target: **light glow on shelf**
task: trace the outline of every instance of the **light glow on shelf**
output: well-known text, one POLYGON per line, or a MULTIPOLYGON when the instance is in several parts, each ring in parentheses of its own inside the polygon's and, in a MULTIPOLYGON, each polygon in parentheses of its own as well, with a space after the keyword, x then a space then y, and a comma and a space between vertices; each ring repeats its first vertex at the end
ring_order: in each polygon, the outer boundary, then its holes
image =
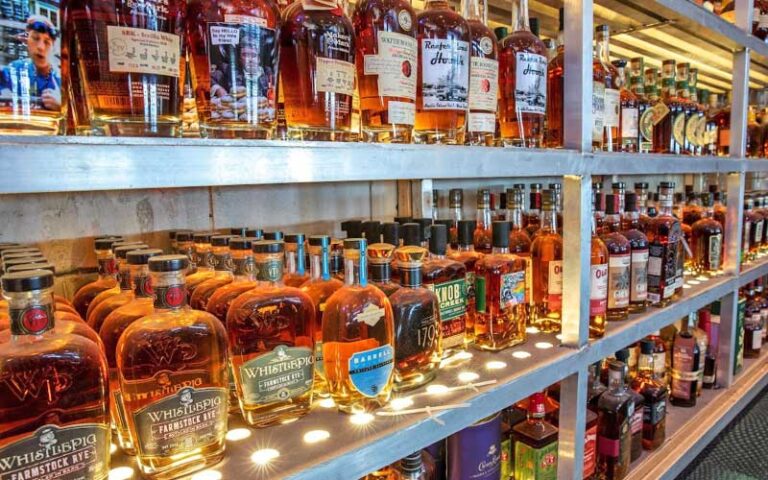
POLYGON ((563 336, 562 334, 556 334, 555 337, 558 340, 562 340, 563 336))
POLYGON ((305 433, 303 437, 304 442, 312 444, 320 442, 326 440, 330 437, 330 433, 326 430, 312 430, 305 433))
POLYGON ((110 448, 110 454, 114 454, 117 451, 118 447, 113 443, 111 443, 110 448))
POLYGON ((691 285, 699 285, 701 282, 697 280, 692 280, 694 279, 686 281, 686 284, 691 285))
POLYGON ((221 480, 223 476, 222 476, 221 472, 214 470, 204 470, 191 476, 190 480, 221 480))
POLYGON ((325 398, 317 402, 317 403, 320 407, 327 408, 334 408, 336 405, 333 399, 329 397, 330 398, 325 398))
POLYGON ((479 374, 469 371, 464 371, 460 373, 459 372, 458 379, 459 381, 464 382, 471 382, 478 379, 479 378, 479 374))
POLYGON ((486 368, 490 370, 495 370, 502 369, 507 367, 507 363, 500 361, 490 361, 485 364, 486 368))
POLYGON ((695 279, 701 282, 703 282, 709 280, 709 279, 710 278, 705 275, 700 275, 695 279))
POLYGON ((360 412, 354 414, 350 416, 350 423, 357 426, 363 426, 367 425, 373 421, 375 417, 370 413, 364 412, 360 412))
POLYGON ((108 480, 126 480, 132 478, 134 475, 134 469, 126 466, 117 467, 110 470, 109 473, 108 480))
POLYGON ((234 428, 236 429, 229 430, 226 435, 226 440, 231 441, 240 441, 246 439, 250 437, 252 433, 250 429, 244 428, 234 428))
POLYGON ((447 386, 440 384, 432 384, 427 387, 426 390, 427 393, 435 395, 440 395, 445 393, 449 391, 449 389, 447 386))
POLYGON ((531 357, 531 353, 527 351, 523 350, 517 350, 512 353, 512 356, 517 359, 526 359, 531 357))
POLYGON ((554 347, 554 345, 552 343, 548 342, 537 342, 534 346, 539 349, 549 349, 554 347))
POLYGON ((684 284, 682 288, 685 289, 689 289, 693 287, 690 285, 684 284))
POLYGON ((540 331, 537 327, 533 326, 530 326, 526 328, 526 332, 529 334, 536 334, 540 333, 540 331))
POLYGON ((394 399, 390 402, 389 406, 391 409, 396 411, 405 409, 413 405, 415 403, 411 397, 399 397, 394 399))
POLYGON ((267 465, 272 461, 280 456, 280 453, 277 449, 266 448, 255 451, 250 458, 252 462, 258 465, 263 466, 267 465))

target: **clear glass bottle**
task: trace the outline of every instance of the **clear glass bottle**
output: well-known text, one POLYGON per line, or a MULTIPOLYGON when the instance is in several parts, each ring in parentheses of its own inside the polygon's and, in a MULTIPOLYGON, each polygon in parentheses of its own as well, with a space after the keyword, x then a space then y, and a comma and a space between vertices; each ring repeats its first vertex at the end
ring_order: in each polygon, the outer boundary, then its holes
POLYGON ((565 54, 564 39, 564 7, 559 7, 559 24, 556 56, 549 61, 547 75, 547 88, 549 96, 549 101, 547 102, 546 135, 546 139, 545 143, 548 148, 563 148, 564 144, 564 97, 565 83, 564 79, 565 63, 564 52, 565 54))
POLYGON ((693 334, 689 331, 683 330, 675 336, 672 352, 670 401, 673 405, 683 407, 692 407, 696 405, 698 390, 699 371, 703 366, 700 348, 693 334))
POLYGON ((553 478, 557 476, 558 435, 559 429, 545 419, 545 393, 537 392, 529 397, 527 415, 527 420, 512 427, 512 434, 514 441, 514 452, 515 478, 524 479, 553 478))
POLYGON ((609 256, 608 249, 602 239, 598 235, 595 224, 595 218, 593 214, 592 223, 592 232, 590 252, 590 258, 591 262, 590 271, 590 303, 589 334, 590 338, 601 338, 605 333, 605 326, 607 318, 608 292, 609 256))
POLYGON ((257 285, 255 264, 253 254, 253 238, 230 238, 229 243, 233 268, 231 281, 219 287, 212 293, 207 302, 206 310, 215 316, 224 324, 231 304, 239 295, 253 288, 257 285))
POLYGON ((598 471, 601 479, 618 480, 624 478, 629 470, 630 462, 631 438, 630 424, 631 418, 634 413, 634 402, 625 385, 625 377, 626 365, 618 361, 612 361, 609 365, 608 377, 609 383, 607 391, 601 395, 598 401, 598 471))
POLYGON ((622 217, 621 233, 629 242, 631 249, 630 284, 629 305, 629 313, 635 313, 645 312, 647 306, 648 280, 649 245, 647 237, 640 229, 637 201, 637 194, 633 192, 625 193, 625 211, 622 217))
POLYGON ((367 252, 369 269, 370 283, 378 288, 389 297, 400 288, 400 285, 391 279, 392 270, 392 266, 395 262, 394 259, 395 245, 388 243, 374 243, 368 246, 367 252))
POLYGON ((601 65, 605 73, 604 107, 603 126, 603 149, 606 151, 620 151, 621 101, 621 82, 618 71, 610 61, 610 27, 607 25, 598 25, 596 28, 596 44, 601 65))
POLYGON ((219 462, 224 455, 228 405, 227 333, 223 325, 213 315, 188 308, 184 274, 188 265, 187 257, 179 255, 154 256, 149 261, 154 297, 154 312, 130 324, 119 338, 117 345, 117 368, 125 415, 137 453, 136 461, 144 476, 170 478, 188 474, 219 462), (153 428, 158 414, 166 420, 164 430, 153 428))
POLYGON ((87 319, 87 312, 90 304, 98 294, 106 290, 114 289, 118 286, 117 275, 117 264, 112 247, 113 244, 122 240, 122 237, 107 237, 95 239, 95 249, 98 266, 98 278, 92 282, 85 285, 78 290, 73 298, 72 303, 77 312, 83 319, 87 319))
POLYGON ((365 239, 345 239, 344 244, 345 285, 334 293, 327 301, 323 319, 323 353, 324 367, 330 393, 340 411, 351 413, 368 411, 381 407, 389 400, 392 387, 395 356, 394 345, 394 322, 391 304, 385 294, 375 286, 369 284, 367 278, 366 252, 367 246, 365 239))
POLYGON ((544 190, 542 197, 541 227, 531 245, 533 311, 531 312, 533 324, 543 332, 551 332, 560 331, 562 319, 562 295, 563 283, 562 270, 563 248, 562 238, 557 231, 557 218, 555 210, 554 190, 544 190))
POLYGON ((213 256, 213 275, 199 284, 190 295, 189 303, 191 308, 198 310, 207 311, 207 306, 210 298, 217 289, 232 282, 234 278, 233 270, 234 266, 231 249, 229 244, 232 237, 231 235, 213 235, 211 238, 211 249, 213 256))
POLYGON ((306 269, 305 242, 305 235, 300 233, 295 234, 285 234, 285 251, 286 273, 284 277, 284 282, 286 286, 293 287, 299 287, 305 283, 310 277, 309 273, 306 269))
POLYGON ((607 316, 608 320, 623 320, 628 318, 630 298, 631 276, 631 245, 628 239, 621 234, 621 223, 620 214, 622 210, 619 204, 621 196, 609 193, 606 197, 606 231, 601 238, 609 251, 608 272, 608 295, 607 316))
POLYGON ((475 230, 475 221, 469 220, 460 220, 458 224, 458 247, 450 252, 449 257, 454 260, 463 263, 466 269, 466 285, 467 305, 466 326, 465 337, 466 343, 472 343, 474 340, 474 327, 476 311, 475 284, 475 269, 477 262, 485 256, 485 254, 475 251, 473 244, 473 234, 475 230))
POLYGON ((469 26, 471 38, 470 74, 469 87, 469 109, 467 123, 466 143, 472 145, 495 146, 496 115, 498 100, 499 75, 498 46, 495 36, 487 24, 487 0, 462 0, 462 13, 469 26))
POLYGON ((477 193, 476 227, 473 239, 474 246, 477 251, 483 253, 490 253, 492 248, 491 243, 491 214, 490 201, 491 195, 489 189, 479 189, 477 193))
POLYGON ((193 233, 193 259, 188 270, 185 281, 188 294, 192 296, 196 287, 205 281, 215 276, 215 260, 212 245, 211 237, 216 234, 208 232, 193 233))
POLYGON ((453 224, 449 230, 449 238, 451 249, 456 249, 458 245, 458 228, 459 222, 463 220, 463 190, 458 188, 449 190, 449 214, 453 224))
POLYGON ((657 216, 651 219, 647 227, 646 233, 649 243, 648 299, 653 304, 659 306, 665 306, 675 298, 675 291, 678 281, 678 256, 682 254, 681 248, 682 230, 680 221, 672 215, 672 205, 675 182, 660 182, 659 187, 659 210, 657 216))

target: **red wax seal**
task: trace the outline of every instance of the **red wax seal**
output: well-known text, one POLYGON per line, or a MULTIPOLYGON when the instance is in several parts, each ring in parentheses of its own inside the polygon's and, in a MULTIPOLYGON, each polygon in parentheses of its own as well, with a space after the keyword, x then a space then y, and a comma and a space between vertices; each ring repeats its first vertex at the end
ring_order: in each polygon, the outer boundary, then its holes
POLYGON ((176 286, 172 286, 167 289, 165 293, 165 300, 167 305, 171 307, 177 307, 182 305, 184 297, 184 292, 182 287, 176 286))
POLYGON ((44 309, 38 307, 34 307, 25 311, 22 317, 22 324, 25 330, 26 330, 30 333, 37 333, 46 329, 49 323, 49 319, 48 312, 44 309))
POLYGON ((481 92, 486 93, 488 93, 490 91, 491 85, 489 80, 487 79, 483 79, 481 82, 481 92))
POLYGON ((151 296, 154 292, 153 293, 153 288, 151 280, 151 277, 144 277, 141 287, 141 289, 146 295, 151 296))
POLYGON ((412 71, 412 67, 409 61, 405 60, 407 61, 403 61, 401 66, 402 74, 407 78, 411 77, 412 71))

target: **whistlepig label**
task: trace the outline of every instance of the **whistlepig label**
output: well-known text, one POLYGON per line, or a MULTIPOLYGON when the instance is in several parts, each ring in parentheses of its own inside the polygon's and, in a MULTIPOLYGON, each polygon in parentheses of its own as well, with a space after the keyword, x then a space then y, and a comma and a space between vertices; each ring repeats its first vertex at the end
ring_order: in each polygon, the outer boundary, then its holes
POLYGON ((49 424, 41 427, 32 434, 17 441, 0 450, 0 480, 102 480, 108 477, 110 434, 108 426, 103 424, 80 424, 68 427, 61 427, 49 424))
POLYGON ((284 401, 300 396, 311 390, 313 382, 313 369, 314 357, 312 349, 304 347, 287 347, 283 345, 279 345, 272 351, 254 358, 240 366, 239 373, 243 390, 244 404, 263 404, 284 401))

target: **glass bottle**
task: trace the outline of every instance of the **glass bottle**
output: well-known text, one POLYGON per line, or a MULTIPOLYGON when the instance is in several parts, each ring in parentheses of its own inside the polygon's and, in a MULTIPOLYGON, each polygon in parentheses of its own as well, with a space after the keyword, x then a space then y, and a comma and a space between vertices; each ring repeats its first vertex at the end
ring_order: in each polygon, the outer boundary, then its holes
POLYGON ((704 143, 702 140, 702 133, 705 129, 706 119, 704 108, 698 94, 698 68, 690 68, 688 82, 689 98, 689 116, 685 126, 685 137, 687 154, 701 156, 704 151, 704 143))
POLYGON ((557 232, 557 217, 554 211, 554 190, 544 190, 542 196, 541 227, 538 231, 530 247, 532 268, 532 281, 533 311, 531 312, 533 324, 542 332, 553 332, 560 331, 562 319, 562 293, 563 283, 562 270, 563 248, 562 238, 557 232))
MULTIPOLYGON (((411 389, 432 381, 435 377, 441 358, 441 319, 438 296, 434 291, 422 285, 422 265, 425 261, 428 253, 424 248, 413 246, 404 246, 395 251, 401 271, 401 288, 391 295, 390 299, 394 316, 395 343, 397 347, 395 354, 394 389, 398 391, 411 389)), ((463 324, 461 338, 463 344, 463 324)))
POLYGON ((598 413, 598 403, 599 399, 608 388, 602 383, 600 372, 600 363, 599 361, 588 366, 588 373, 589 379, 587 401, 587 406, 589 410, 598 413))
POLYGON ((456 249, 458 245, 458 223, 463 220, 463 190, 458 188, 449 190, 449 214, 453 224, 449 230, 449 237, 451 249, 456 249))
POLYGON ((722 95, 717 101, 721 108, 716 109, 711 119, 717 126, 717 156, 728 156, 730 153, 730 133, 731 123, 730 119, 731 113, 731 92, 727 92, 727 99, 723 99, 722 95))
POLYGON ((389 297, 400 288, 400 285, 391 280, 391 273, 394 256, 394 252, 396 248, 393 244, 377 242, 368 246, 367 252, 369 268, 370 283, 378 288, 389 297))
POLYGON ((355 137, 351 128, 353 111, 352 100, 355 89, 355 35, 352 23, 345 13, 342 4, 335 0, 308 0, 290 4, 283 12, 283 25, 280 34, 280 75, 285 79, 291 79, 280 83, 284 93, 285 111, 288 138, 300 140, 349 141, 355 137))
POLYGON ((231 235, 213 235, 211 238, 211 249, 213 256, 213 275, 199 284, 190 295, 189 303, 191 308, 198 310, 207 311, 207 306, 210 298, 217 289, 232 282, 234 278, 233 270, 234 266, 230 245, 231 235))
POLYGON ((0 390, 2 405, 0 412, 0 449, 3 453, 3 470, 9 476, 25 476, 29 478, 40 478, 39 472, 62 472, 63 462, 71 458, 71 464, 66 464, 66 473, 83 478, 107 478, 110 460, 110 427, 107 366, 99 344, 57 326, 54 319, 53 272, 46 270, 34 270, 4 274, 2 278, 3 297, 9 303, 10 333, 7 341, 0 341, 0 390))
POLYGON ((691 332, 684 330, 676 334, 672 352, 670 401, 673 405, 683 407, 692 407, 696 405, 699 371, 701 367, 701 354, 698 343, 691 332))
POLYGON ((95 249, 98 266, 98 279, 85 285, 78 290, 73 298, 72 303, 77 312, 83 319, 87 318, 87 313, 89 305, 98 294, 106 290, 114 289, 118 286, 117 275, 117 263, 111 245, 123 239, 120 237, 108 237, 95 239, 95 249))
POLYGON ((470 72, 469 87, 469 109, 467 121, 466 143, 471 145, 494 146, 495 142, 496 110, 497 112, 499 79, 498 45, 495 36, 487 25, 487 0, 462 0, 462 12, 469 26, 471 41, 470 72))
POLYGON ((185 66, 186 37, 184 33, 187 10, 186 1, 170 0, 161 4, 125 2, 110 0, 74 0, 68 6, 79 63, 79 71, 92 127, 105 135, 124 136, 181 136, 185 66))
POLYGON ((188 294, 192 296, 196 287, 205 281, 215 276, 215 259, 211 242, 211 238, 214 234, 207 232, 193 233, 193 243, 194 241, 193 256, 194 259, 190 265, 185 281, 188 294))
POLYGON ((176 234, 176 245, 175 254, 181 254, 187 256, 190 264, 190 273, 195 271, 196 268, 195 263, 196 258, 195 254, 194 233, 191 231, 184 230, 186 231, 178 231, 176 234))
POLYGON ((600 478, 617 480, 625 477, 629 469, 630 463, 631 437, 630 424, 631 418, 634 413, 634 402, 625 385, 625 373, 626 367, 622 362, 612 361, 609 365, 609 383, 608 390, 598 399, 598 469, 600 478))
POLYGON ((351 413, 367 411, 383 406, 389 399, 392 386, 394 361, 394 322, 391 304, 385 294, 367 281, 366 254, 366 239, 345 239, 344 244, 345 285, 334 293, 327 301, 323 319, 323 351, 324 367, 330 393, 340 411, 351 413))
POLYGON ((714 198, 712 193, 705 193, 701 195, 703 206, 703 211, 699 220, 694 223, 691 228, 692 232, 691 248, 693 252, 693 262, 694 270, 698 273, 703 273, 714 274, 720 270, 723 247, 722 236, 723 238, 723 226, 713 218, 713 204, 714 198))
POLYGON ((499 117, 502 143, 506 146, 515 146, 533 148, 543 147, 544 119, 546 111, 547 83, 547 49, 543 42, 530 31, 528 16, 528 0, 514 0, 513 5, 514 31, 501 42, 500 47, 499 84, 500 88, 499 117))
POLYGON ((213 290, 206 304, 206 311, 214 315, 225 325, 226 317, 232 302, 241 294, 257 286, 256 273, 253 252, 253 238, 229 238, 229 248, 231 253, 232 277, 230 281, 213 290))
POLYGON ((637 123, 638 143, 638 151, 642 153, 647 153, 652 150, 653 134, 653 114, 645 80, 645 68, 643 56, 630 59, 630 73, 629 77, 630 91, 637 99, 638 119, 637 123))
POLYGON ((477 199, 476 226, 473 243, 476 250, 481 253, 490 253, 492 248, 491 241, 492 240, 491 227, 492 220, 491 220, 490 197, 491 197, 490 190, 486 189, 479 189, 477 193, 477 199))
POLYGON ((760 302, 756 297, 754 284, 749 284, 746 288, 747 303, 745 308, 744 329, 744 341, 743 358, 757 358, 760 356, 763 340, 763 333, 765 326, 765 320, 762 315, 760 302))
POLYGON ((549 100, 547 103, 547 112, 546 123, 547 123, 545 144, 547 148, 563 148, 564 144, 564 93, 565 87, 564 76, 565 54, 564 39, 564 7, 559 7, 559 24, 556 56, 549 61, 547 72, 547 88, 549 95, 549 100))
POLYGON ((459 14, 454 12, 446 0, 428 0, 423 11, 417 14, 417 36, 419 47, 418 55, 416 116, 413 137, 415 143, 464 144, 465 126, 468 107, 471 34, 469 24, 459 14))
POLYGON ((593 70, 592 93, 592 145, 594 151, 602 151, 604 147, 605 101, 605 90, 608 79, 608 74, 602 62, 602 56, 601 52, 602 46, 600 42, 596 42, 593 51, 593 70))
POLYGON ((366 0, 356 4, 352 19, 356 36, 356 66, 360 97, 362 137, 366 142, 410 143, 412 130, 415 122, 416 78, 415 72, 418 54, 416 35, 415 13, 409 2, 404 0, 366 0))
POLYGON ((637 205, 637 194, 633 192, 625 193, 625 211, 622 218, 621 233, 629 242, 631 250, 629 313, 639 313, 645 311, 647 307, 648 277, 649 246, 647 237, 639 228, 639 217, 637 205))
POLYGON ((605 73, 605 79, 603 125, 603 149, 606 151, 620 151, 621 101, 621 81, 618 71, 610 61, 609 41, 610 29, 609 25, 598 25, 596 28, 596 46, 600 62, 605 73))
POLYGON ((604 231, 605 211, 605 195, 603 191, 603 182, 593 182, 592 187, 592 194, 593 216, 595 223, 595 227, 597 235, 602 235, 604 231))
POLYGON ((85 320, 92 327, 94 331, 98 332, 104 320, 108 314, 116 308, 123 305, 132 299, 133 292, 131 284, 130 273, 130 269, 126 259, 127 253, 134 250, 141 250, 149 248, 149 246, 140 242, 119 242, 114 244, 112 248, 116 258, 118 274, 117 275, 118 285, 111 289, 103 291, 96 296, 89 305, 85 320), (132 245, 126 245, 123 243, 129 243, 132 245))
MULTIPOLYGON (((660 307, 669 304, 675 294, 678 274, 678 255, 682 255, 681 248, 682 230, 679 220, 672 215, 672 205, 675 182, 660 182, 659 187, 659 208, 658 215, 649 221, 646 232, 649 243, 648 299, 653 304, 660 307)), ((682 284, 682 277, 679 282, 682 284)))
POLYGON ((117 369, 125 415, 137 453, 137 463, 143 475, 167 478, 184 475, 216 463, 223 458, 228 412, 227 335, 225 328, 213 315, 188 308, 184 274, 188 265, 187 257, 179 255, 153 256, 149 261, 154 297, 154 312, 130 324, 119 338, 117 345, 117 369), (167 420, 162 430, 153 427, 157 415, 167 420))
POLYGON ((608 194, 606 198, 606 231, 601 237, 609 253, 608 268, 608 291, 607 320, 625 320, 628 316, 629 310, 631 279, 631 245, 628 239, 621 234, 620 214, 621 210, 619 203, 620 195, 608 194))
POLYGON ((540 215, 542 200, 542 183, 531 183, 529 186, 530 190, 529 195, 529 207, 524 216, 525 229, 531 239, 533 237, 541 224, 540 215))
MULTIPOLYGON (((662 99, 657 79, 659 75, 659 68, 647 68, 644 73, 644 93, 647 104, 646 108, 640 118, 641 148, 645 148, 649 151, 656 152, 657 141, 656 137, 663 138, 671 137, 671 121, 667 122, 670 110, 662 99)), ((661 145, 658 149, 663 149, 661 145)))
POLYGON ((449 257, 450 259, 463 263, 466 269, 466 274, 465 278, 466 282, 467 308, 465 337, 466 343, 470 343, 474 341, 474 327, 476 312, 475 283, 475 269, 477 262, 485 256, 485 254, 475 251, 473 244, 473 234, 475 230, 475 221, 471 220, 460 220, 458 223, 458 247, 450 252, 449 257))
POLYGON ((309 278, 309 274, 306 270, 305 241, 305 234, 297 233, 299 234, 289 234, 285 235, 285 249, 286 273, 284 277, 284 282, 286 286, 293 287, 299 287, 305 283, 309 278))
POLYGON ((298 288, 285 286, 283 279, 284 244, 276 241, 259 241, 254 244, 254 257, 259 283, 256 287, 242 294, 233 301, 227 314, 227 329, 229 340, 229 354, 242 416, 250 426, 264 427, 298 418, 309 412, 313 395, 315 306, 309 296, 298 288))
POLYGON ((601 338, 605 333, 608 299, 609 251, 602 239, 598 235, 593 214, 592 223, 592 232, 590 252, 590 259, 591 263, 590 272, 590 301, 589 338, 601 338))
MULTIPOLYGON (((642 444, 643 428, 644 398, 641 394, 630 388, 627 390, 632 398, 634 406, 633 412, 630 416, 630 464, 638 459, 642 454, 643 448, 642 444)), ((637 371, 637 364, 638 356, 636 343, 615 353, 615 359, 626 365, 624 383, 629 384, 636 377, 637 371)))
POLYGON ((658 379, 654 372, 654 353, 655 345, 653 340, 645 339, 640 341, 640 353, 638 361, 638 375, 633 379, 631 389, 642 395, 644 400, 643 407, 642 445, 645 450, 655 450, 663 444, 665 437, 666 406, 668 394, 667 384, 658 379))
POLYGON ((475 271, 476 315, 475 322, 475 347, 484 350, 498 351, 524 342, 526 338, 527 304, 525 296, 526 263, 522 258, 509 253, 509 223, 497 221, 492 226, 493 246, 492 252, 476 262, 475 271))
POLYGON ((527 420, 512 427, 512 434, 514 441, 514 452, 515 478, 524 479, 553 478, 557 477, 558 433, 558 428, 548 422, 545 418, 545 395, 541 392, 537 392, 529 397, 527 420))
POLYGON ((713 315, 714 311, 710 311, 710 307, 705 307, 698 311, 699 322, 698 327, 704 331, 709 341, 704 358, 704 365, 702 377, 702 388, 707 389, 715 388, 716 384, 717 363, 719 335, 719 315, 713 315))
POLYGON ((639 109, 640 101, 632 89, 628 81, 626 74, 627 61, 622 59, 613 61, 612 64, 617 72, 618 84, 620 87, 620 125, 618 129, 618 149, 623 152, 627 152, 634 153, 639 151, 639 109))
MULTIPOLYGON (((524 184, 515 184, 516 186, 511 189, 507 189, 507 209, 506 216, 507 220, 510 224, 509 247, 509 252, 524 259, 526 263, 526 296, 529 311, 528 318, 528 327, 534 319, 533 309, 534 304, 533 283, 533 273, 531 253, 532 240, 523 225, 523 221, 524 215, 523 210, 524 204, 523 200, 525 187, 524 184)), ((556 227, 559 227, 559 219, 556 227)))

